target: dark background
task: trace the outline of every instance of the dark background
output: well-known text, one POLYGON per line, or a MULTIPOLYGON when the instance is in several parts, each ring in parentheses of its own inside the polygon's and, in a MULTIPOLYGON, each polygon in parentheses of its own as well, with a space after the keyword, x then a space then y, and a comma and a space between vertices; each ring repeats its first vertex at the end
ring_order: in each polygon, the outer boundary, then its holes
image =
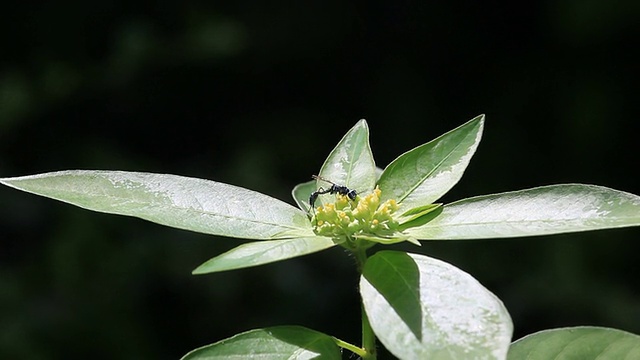
MULTIPOLYGON (((403 152, 432 139, 482 113, 487 115, 484 138, 462 181, 442 201, 448 202, 466 197, 557 183, 591 183, 639 194, 637 137, 640 1, 571 0, 527 2, 473 1, 401 1, 378 5, 367 2, 313 1, 197 3, 92 2, 40 5, 20 1, 0 11, 0 177, 67 169, 111 169, 179 174, 232 183, 291 202, 290 189, 316 173, 330 150, 358 119, 368 119, 373 151, 381 168, 403 152)), ((179 231, 135 219, 90 212, 4 187, 0 189, 0 359, 177 359, 189 350, 253 328, 285 324, 303 325, 359 344, 359 307, 353 260, 339 249, 256 268, 203 276, 189 275, 197 265, 243 241, 179 231)), ((428 242, 408 249, 443 259, 472 274, 506 303, 515 323, 514 339, 545 328, 581 325, 609 326, 640 334, 639 228, 542 237, 475 241, 428 242)))

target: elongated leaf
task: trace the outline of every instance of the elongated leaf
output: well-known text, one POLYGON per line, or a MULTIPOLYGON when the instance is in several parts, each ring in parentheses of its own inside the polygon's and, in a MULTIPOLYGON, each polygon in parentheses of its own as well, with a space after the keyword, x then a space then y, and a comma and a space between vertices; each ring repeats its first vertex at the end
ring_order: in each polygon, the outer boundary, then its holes
POLYGON ((434 217, 440 212, 442 205, 441 203, 434 203, 415 208, 410 210, 402 214, 400 227, 401 231, 405 230, 405 229, 418 226, 423 224, 434 217))
POLYGON ((444 206, 442 213, 424 225, 406 230, 406 233, 419 239, 469 239, 510 237, 540 235, 591 230, 632 226, 640 226, 640 197, 632 194, 594 185, 567 184, 541 187, 518 191, 476 197, 458 201, 444 206))
POLYGON ((341 351, 330 336, 305 328, 297 326, 281 326, 269 328, 253 330, 239 334, 216 343, 193 350, 183 357, 182 360, 248 359, 273 360, 316 359, 336 360, 341 359, 341 351))
POLYGON ((394 199, 402 205, 405 210, 433 203, 452 188, 459 181, 477 148, 480 141, 484 124, 484 115, 480 115, 457 128, 425 144, 415 148, 401 155, 386 167, 378 182, 382 193, 382 200, 394 199))
MULTIPOLYGON (((325 179, 337 184, 342 185, 361 193, 369 192, 373 190, 376 182, 376 168, 369 142, 369 131, 368 126, 365 120, 360 120, 341 140, 328 156, 323 165, 318 175, 325 179)), ((318 180, 315 189, 331 187, 325 181, 318 180)), ((319 203, 334 202, 335 198, 329 198, 325 201, 324 196, 318 197, 319 203)))
POLYGON ((184 177, 173 175, 115 171, 85 171, 78 170, 56 172, 30 176, 0 179, 0 183, 25 191, 65 202, 94 211, 138 217, 153 222, 182 229, 223 236, 256 239, 268 239, 313 236, 311 225, 305 213, 298 209, 277 199, 243 188, 207 180, 184 177))
POLYGON ((467 273, 445 262, 424 256, 393 251, 380 251, 366 261, 360 283, 360 290, 366 314, 375 333, 388 350, 401 359, 505 359, 512 334, 512 325, 510 317, 502 302, 467 273))
POLYGON ((211 259, 201 265, 193 271, 193 274, 203 274, 256 266, 287 259, 312 253, 326 249, 336 245, 331 238, 316 236, 315 237, 297 238, 263 241, 246 243, 211 259))
POLYGON ((597 327, 573 327, 541 331, 527 336, 514 342, 508 351, 508 360, 541 360, 554 359, 558 360, 571 359, 592 359, 605 360, 640 359, 640 336, 614 329, 597 327))

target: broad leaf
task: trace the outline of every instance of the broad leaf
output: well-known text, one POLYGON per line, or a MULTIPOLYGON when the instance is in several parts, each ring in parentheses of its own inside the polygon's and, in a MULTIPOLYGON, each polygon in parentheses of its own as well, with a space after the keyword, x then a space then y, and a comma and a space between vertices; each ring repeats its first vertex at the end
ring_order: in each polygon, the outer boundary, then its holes
MULTIPOLYGON (((323 178, 339 185, 345 186, 360 193, 371 192, 374 188, 377 176, 375 164, 369 142, 369 130, 365 120, 360 120, 341 140, 328 156, 323 165, 318 175, 323 178)), ((321 180, 317 180, 316 189, 329 187, 331 185, 321 180)), ((325 200, 323 196, 318 197, 318 203, 334 202, 333 198, 325 200)))
POLYGON ((65 202, 94 211, 138 217, 153 222, 182 229, 223 236, 256 239, 269 239, 313 236, 311 225, 305 213, 297 208, 269 196, 243 188, 207 180, 184 177, 173 175, 115 171, 85 171, 78 170, 56 172, 30 176, 0 179, 0 183, 25 191, 65 202))
POLYGON ((505 359, 512 334, 512 322, 502 302, 467 273, 445 262, 424 256, 393 251, 380 251, 366 261, 360 283, 360 290, 366 314, 375 333, 388 350, 401 359, 505 359))
POLYGON ((540 235, 623 227, 640 225, 640 196, 595 185, 567 184, 541 187, 518 191, 475 197, 445 205, 439 215, 422 226, 407 229, 406 233, 418 239, 464 239, 497 238, 540 235))
POLYGON ((277 360, 312 359, 341 359, 341 351, 330 336, 305 328, 297 326, 281 326, 271 328, 252 330, 192 351, 185 355, 182 360, 246 359, 277 360))
POLYGON ((481 138, 484 124, 484 115, 480 115, 457 128, 427 143, 413 149, 401 155, 386 167, 378 182, 382 193, 382 201, 389 199, 394 199, 402 205, 405 210, 433 203, 452 188, 459 181, 477 148, 481 138))
POLYGON ((508 351, 508 360, 541 360, 554 359, 558 360, 571 359, 589 359, 608 360, 631 359, 640 359, 640 336, 619 330, 607 328, 593 327, 574 327, 541 331, 527 336, 514 342, 508 351))
POLYGON ((204 263, 194 270, 192 274, 203 274, 256 266, 287 259, 312 253, 326 249, 336 245, 331 238, 317 236, 312 237, 284 239, 254 242, 246 243, 213 258, 204 263))

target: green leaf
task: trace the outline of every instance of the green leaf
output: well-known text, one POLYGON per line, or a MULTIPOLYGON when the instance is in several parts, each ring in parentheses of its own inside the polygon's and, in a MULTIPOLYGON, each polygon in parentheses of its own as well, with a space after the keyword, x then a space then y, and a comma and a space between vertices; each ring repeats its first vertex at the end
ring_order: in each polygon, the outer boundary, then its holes
POLYGON ((363 240, 379 243, 381 244, 388 245, 408 241, 416 245, 421 246, 420 242, 414 241, 414 239, 407 236, 396 235, 389 237, 385 237, 373 235, 354 235, 354 239, 363 240))
POLYGON ((312 253, 326 249, 336 245, 332 239, 327 237, 316 236, 314 237, 298 238, 252 242, 244 244, 211 259, 201 265, 193 271, 193 274, 203 274, 256 266, 287 259, 312 253))
POLYGON ((366 261, 360 281, 360 290, 366 314, 375 333, 388 350, 400 359, 502 359, 506 356, 512 333, 512 321, 502 302, 467 273, 445 262, 424 256, 393 251, 380 251, 366 261))
POLYGON ((401 215, 400 222, 400 230, 403 231, 408 228, 418 226, 423 224, 432 219, 436 217, 441 211, 442 203, 433 203, 435 204, 430 204, 411 209, 401 215))
MULTIPOLYGON (((351 129, 350 129, 328 156, 323 165, 318 175, 323 178, 339 185, 343 185, 360 193, 366 193, 373 190, 377 179, 375 163, 371 150, 369 142, 369 131, 368 126, 365 120, 361 120, 351 129)), ((316 189, 321 187, 326 188, 331 185, 319 180, 317 180, 316 189)), ((325 201, 324 197, 320 196, 317 203, 335 202, 335 198, 329 198, 325 201)))
POLYGON ((507 360, 541 360, 554 359, 558 360, 569 359, 596 359, 601 360, 640 359, 640 336, 619 330, 607 328, 593 327, 573 327, 541 331, 527 336, 514 342, 508 352, 507 360))
POLYGON ((174 175, 116 171, 87 171, 78 170, 56 172, 30 176, 0 179, 0 183, 28 192, 62 201, 84 208, 100 212, 133 216, 161 224, 182 229, 223 236, 256 239, 269 239, 314 236, 312 228, 306 214, 302 211, 281 201, 263 194, 239 187, 207 180, 184 177, 174 175))
POLYGON ((245 359, 278 360, 309 359, 318 359, 337 360, 341 359, 341 352, 332 337, 309 329, 297 326, 281 326, 248 331, 210 345, 205 346, 192 351, 185 355, 181 360, 245 359))
POLYGON ((464 239, 497 238, 540 235, 634 226, 640 225, 640 196, 595 185, 567 184, 547 186, 511 192, 475 197, 455 202, 444 206, 441 214, 422 226, 406 229, 407 234, 419 239, 464 239))
POLYGON ((413 149, 401 155, 386 167, 378 182, 382 193, 381 200, 394 199, 405 208, 409 209, 433 203, 452 188, 461 178, 480 141, 484 124, 484 115, 480 115, 457 128, 427 143, 413 149))
POLYGON ((298 184, 294 187, 292 191, 292 195, 295 201, 299 208, 306 212, 310 212, 309 203, 309 198, 311 194, 316 190, 316 186, 317 182, 314 180, 298 184))

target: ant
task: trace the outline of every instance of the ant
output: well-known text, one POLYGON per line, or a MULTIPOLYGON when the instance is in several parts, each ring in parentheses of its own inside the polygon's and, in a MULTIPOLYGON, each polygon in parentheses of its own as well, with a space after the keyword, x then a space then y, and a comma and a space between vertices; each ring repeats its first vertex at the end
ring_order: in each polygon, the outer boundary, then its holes
POLYGON ((356 199, 357 194, 356 190, 349 189, 347 186, 340 185, 316 175, 312 175, 312 179, 320 180, 331 184, 331 187, 327 189, 321 187, 310 195, 309 200, 310 208, 314 210, 314 205, 316 200, 319 195, 326 194, 339 194, 347 197, 352 201, 356 199))

